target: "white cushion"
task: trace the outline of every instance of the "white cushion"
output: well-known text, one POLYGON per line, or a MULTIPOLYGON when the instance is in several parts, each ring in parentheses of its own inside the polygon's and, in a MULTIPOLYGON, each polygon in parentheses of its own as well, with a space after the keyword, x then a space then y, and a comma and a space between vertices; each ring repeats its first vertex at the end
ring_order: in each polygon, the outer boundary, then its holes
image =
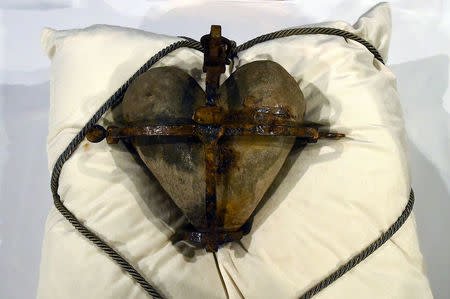
MULTIPOLYGON (((288 37, 259 44, 239 54, 233 63, 235 68, 255 60, 273 60, 282 65, 298 82, 307 102, 306 120, 316 122, 347 135, 343 140, 318 141, 292 153, 277 188, 269 189, 270 197, 256 215, 251 233, 242 239, 242 245, 230 242, 216 253, 229 298, 296 298, 373 241, 395 221, 406 205, 410 188, 409 166, 407 161, 404 126, 393 74, 361 44, 338 36, 311 35, 288 37)), ((123 145, 92 144, 84 141, 64 166, 61 176, 59 192, 66 206, 88 227, 119 252, 168 298, 227 298, 212 255, 202 250, 194 250, 180 242, 173 245, 170 238, 186 220, 150 174, 138 164, 123 145)), ((84 29, 59 31, 44 28, 41 45, 51 60, 51 98, 48 145, 49 170, 53 166, 58 156, 98 108, 147 60, 161 49, 180 39, 133 29, 102 25, 96 25, 84 29)), ((43 246, 38 298, 146 298, 146 293, 116 264, 75 230, 54 208, 48 218, 43 246)), ((314 298, 432 298, 417 240, 414 219, 412 215, 396 235, 372 255, 314 298)), ((339 21, 314 25, 333 27, 352 32, 373 43, 386 61, 390 34, 390 12, 387 4, 380 4, 362 16, 354 26, 339 21)), ((155 66, 176 65, 191 74, 204 87, 205 76, 200 74, 203 61, 202 53, 191 49, 179 49, 164 58, 155 66)), ((109 112, 101 122, 108 125, 112 120, 109 112)))

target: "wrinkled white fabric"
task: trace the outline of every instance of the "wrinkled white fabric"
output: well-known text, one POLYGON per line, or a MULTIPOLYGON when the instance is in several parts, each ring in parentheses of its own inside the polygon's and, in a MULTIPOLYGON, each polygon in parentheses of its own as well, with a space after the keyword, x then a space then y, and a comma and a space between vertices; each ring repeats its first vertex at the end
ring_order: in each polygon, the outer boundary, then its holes
MULTIPOLYGON (((291 154, 276 184, 269 189, 266 202, 256 214, 252 230, 240 243, 229 243, 216 254, 229 298, 296 298, 374 240, 394 222, 401 213, 408 199, 410 184, 403 123, 394 75, 359 43, 336 36, 313 35, 288 37, 260 44, 240 53, 234 61, 234 69, 255 60, 273 60, 282 65, 298 82, 307 102, 306 119, 346 134, 347 138, 337 141, 319 141, 291 154)), ((59 192, 66 206, 88 227, 119 252, 168 298, 227 298, 212 254, 190 248, 180 242, 171 242, 171 236, 186 221, 152 176, 140 166, 122 145, 91 144, 84 141, 64 166, 60 180, 59 192)), ((102 25, 98 25, 79 30, 57 31, 44 28, 41 45, 52 61, 48 157, 50 170, 59 155, 96 110, 148 59, 162 48, 179 39, 133 29, 102 25)), ((52 210, 48 218, 42 256, 38 298, 146 298, 146 293, 109 258, 77 232, 56 210, 52 210)), ((316 298, 432 298, 424 271, 413 215, 392 239, 359 265, 316 296, 316 298)), ((354 26, 341 22, 333 22, 314 25, 339 28, 355 33, 371 42, 387 60, 390 32, 390 12, 387 4, 380 4, 362 16, 354 26)), ((204 75, 200 75, 203 61, 202 53, 189 49, 179 49, 164 58, 155 66, 176 65, 187 71, 204 87, 204 75)), ((111 114, 101 121, 107 124, 111 122, 111 114)))

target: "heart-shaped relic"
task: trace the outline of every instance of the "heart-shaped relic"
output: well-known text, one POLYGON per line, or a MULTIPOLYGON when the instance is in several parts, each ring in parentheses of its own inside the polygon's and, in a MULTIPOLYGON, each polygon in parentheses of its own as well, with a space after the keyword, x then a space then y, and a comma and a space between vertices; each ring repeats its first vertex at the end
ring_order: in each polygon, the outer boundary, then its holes
MULTIPOLYGON (((295 141, 295 137, 269 136, 232 136, 219 139, 218 168, 216 179, 216 194, 217 198, 216 227, 219 231, 236 231, 247 221, 282 166, 295 141)), ((224 110, 229 121, 233 121, 238 124, 253 120, 247 118, 241 119, 240 115, 250 115, 256 123, 262 114, 267 119, 280 119, 298 122, 302 122, 306 107, 302 92, 294 78, 279 64, 269 61, 255 61, 239 68, 220 86, 215 104, 224 110)), ((176 204, 199 231, 207 231, 205 197, 205 163, 204 144, 195 137, 161 136, 157 137, 134 137, 133 144, 141 158, 176 204)), ((126 91, 122 107, 124 120, 131 126, 155 124, 194 124, 192 118, 196 109, 206 103, 206 95, 194 78, 176 67, 161 67, 151 69, 137 78, 126 91)))

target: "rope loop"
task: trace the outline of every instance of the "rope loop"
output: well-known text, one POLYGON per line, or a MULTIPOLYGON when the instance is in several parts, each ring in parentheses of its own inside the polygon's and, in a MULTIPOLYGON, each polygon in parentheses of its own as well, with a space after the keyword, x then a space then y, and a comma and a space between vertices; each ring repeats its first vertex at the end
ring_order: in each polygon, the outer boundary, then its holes
MULTIPOLYGON (((184 47, 194 49, 203 52, 203 48, 200 42, 188 37, 179 36, 182 40, 172 43, 158 52, 144 64, 103 104, 72 140, 57 160, 52 171, 50 184, 55 207, 81 235, 90 241, 112 259, 139 284, 153 298, 164 298, 127 260, 98 236, 85 226, 81 222, 76 216, 65 207, 58 193, 59 181, 63 165, 70 157, 85 137, 88 130, 92 128, 107 111, 121 103, 126 90, 136 78, 148 70, 163 57, 176 50, 184 47)), ((310 298, 339 278, 371 254, 388 240, 404 223, 410 214, 414 203, 414 194, 411 189, 409 201, 402 213, 389 229, 356 256, 352 258, 327 277, 316 284, 303 294, 300 299, 310 298)), ((384 63, 380 54, 370 43, 354 34, 340 29, 323 27, 302 27, 277 31, 263 35, 236 46, 236 42, 232 41, 229 59, 233 58, 240 52, 260 43, 271 40, 295 35, 318 34, 334 35, 353 40, 365 46, 380 62, 384 63)))

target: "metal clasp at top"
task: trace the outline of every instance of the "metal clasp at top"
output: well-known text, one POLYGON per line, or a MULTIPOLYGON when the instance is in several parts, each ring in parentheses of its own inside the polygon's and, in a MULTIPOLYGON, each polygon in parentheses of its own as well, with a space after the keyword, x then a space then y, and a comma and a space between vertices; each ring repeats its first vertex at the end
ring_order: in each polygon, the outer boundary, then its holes
POLYGON ((206 91, 207 101, 206 105, 209 106, 214 105, 214 102, 217 96, 216 92, 219 86, 220 79, 220 75, 225 72, 225 65, 230 63, 229 57, 232 50, 232 42, 226 38, 221 36, 221 26, 212 24, 210 34, 203 36, 200 41, 204 49, 204 59, 203 70, 206 74, 206 91))

